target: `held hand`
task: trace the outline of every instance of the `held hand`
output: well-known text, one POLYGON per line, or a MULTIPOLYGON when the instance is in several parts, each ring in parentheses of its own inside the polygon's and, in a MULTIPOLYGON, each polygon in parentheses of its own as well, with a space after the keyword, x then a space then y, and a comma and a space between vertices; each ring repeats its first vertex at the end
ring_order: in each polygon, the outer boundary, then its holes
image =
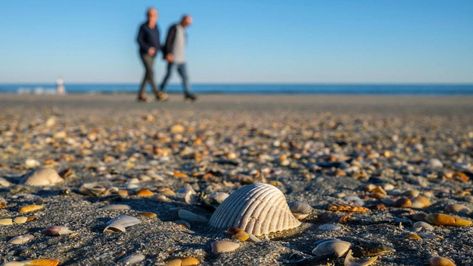
POLYGON ((166 60, 168 63, 172 63, 174 60, 174 55, 170 53, 166 55, 166 60))
POLYGON ((150 47, 148 50, 148 55, 153 56, 156 54, 156 49, 154 47, 150 47))

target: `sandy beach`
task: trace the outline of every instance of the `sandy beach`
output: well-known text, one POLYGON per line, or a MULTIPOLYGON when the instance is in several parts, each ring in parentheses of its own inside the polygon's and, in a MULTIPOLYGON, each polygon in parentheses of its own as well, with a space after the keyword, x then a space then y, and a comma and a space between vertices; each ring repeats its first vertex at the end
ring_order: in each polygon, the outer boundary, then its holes
POLYGON ((201 95, 196 103, 184 102, 181 96, 172 95, 169 102, 136 103, 133 95, 78 95, 56 96, 0 95, 0 229, 0 263, 46 258, 59 260, 62 265, 129 265, 134 259, 137 265, 163 265, 173 260, 181 265, 184 259, 194 258, 204 265, 343 265, 346 254, 338 258, 317 253, 314 249, 321 240, 338 239, 348 242, 354 258, 375 260, 374 265, 426 265, 433 256, 447 257, 459 265, 473 265, 472 189, 473 167, 473 97, 314 95, 201 95), (254 183, 271 184, 283 192, 290 205, 298 202, 309 207, 298 228, 274 235, 256 236, 245 241, 226 231, 213 228, 206 222, 224 198, 242 186, 254 183), (60 182, 50 185, 27 184, 28 174, 43 168, 53 168, 59 175, 60 182), (127 215, 139 219, 123 232, 103 231, 119 215, 127 215), (221 254, 212 251, 213 241, 228 239, 239 245, 237 249, 221 254), (182 209, 191 212, 197 217, 183 215, 182 209), (31 205, 39 206, 37 210, 21 209, 31 205))

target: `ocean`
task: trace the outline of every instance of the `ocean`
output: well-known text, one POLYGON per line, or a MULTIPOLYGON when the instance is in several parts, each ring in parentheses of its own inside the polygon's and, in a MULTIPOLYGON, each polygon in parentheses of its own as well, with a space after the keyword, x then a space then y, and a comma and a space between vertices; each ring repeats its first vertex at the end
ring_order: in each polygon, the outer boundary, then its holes
MULTIPOLYGON (((390 84, 193 84, 192 89, 195 93, 202 94, 340 94, 363 95, 435 95, 439 96, 454 95, 473 95, 473 84, 445 84, 441 85, 423 84, 398 84, 394 85, 390 84)), ((86 94, 97 93, 104 94, 127 93, 136 93, 138 89, 138 84, 66 84, 65 85, 67 93, 74 94, 86 94)), ((54 92, 55 84, 0 84, 0 93, 31 93, 42 94, 54 92)), ((169 86, 168 93, 180 93, 182 90, 180 85, 174 84, 169 86)))

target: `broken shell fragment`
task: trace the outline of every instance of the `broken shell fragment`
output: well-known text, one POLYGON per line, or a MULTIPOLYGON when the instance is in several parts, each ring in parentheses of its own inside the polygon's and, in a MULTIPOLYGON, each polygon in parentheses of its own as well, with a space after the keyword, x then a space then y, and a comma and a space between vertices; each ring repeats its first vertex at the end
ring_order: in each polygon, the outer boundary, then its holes
POLYGON ((13 220, 10 218, 2 218, 4 219, 0 219, 0 225, 11 225, 13 224, 13 220))
POLYGON ((368 258, 356 258, 352 256, 352 252, 353 251, 349 250, 345 258, 344 262, 344 266, 368 266, 373 264, 377 261, 378 257, 377 256, 368 258))
POLYGON ((17 236, 13 238, 8 241, 10 244, 19 245, 24 244, 34 239, 34 236, 30 234, 25 234, 27 235, 23 235, 17 236))
POLYGON ((184 209, 180 209, 178 212, 178 216, 182 219, 191 222, 198 222, 205 223, 209 220, 205 217, 186 210, 184 209))
POLYGON ((124 265, 133 265, 141 262, 141 261, 145 260, 146 257, 142 254, 138 253, 137 254, 133 254, 124 258, 120 260, 120 263, 124 265))
POLYGON ((216 210, 213 214, 209 223, 212 227, 219 228, 229 228, 234 227, 243 229, 246 232, 258 236, 287 230, 295 228, 301 224, 294 216, 291 212, 285 198, 284 194, 277 188, 268 184, 257 183, 244 186, 232 193, 216 210))
POLYGON ((80 193, 84 194, 85 195, 99 197, 106 196, 109 194, 109 190, 104 186, 96 182, 91 182, 93 183, 84 183, 79 189, 80 193))
POLYGON ((28 221, 28 217, 22 216, 14 218, 13 222, 14 221, 17 224, 22 224, 27 222, 28 221))
POLYGON ((345 255, 351 247, 351 243, 342 240, 336 239, 327 239, 329 240, 324 240, 317 245, 312 251, 312 255, 313 254, 319 258, 332 257, 341 257, 345 255))
POLYGON ((140 224, 141 222, 138 218, 126 215, 121 215, 116 218, 111 220, 107 226, 105 227, 104 232, 126 232, 126 228, 137 224, 140 224))
POLYGON ((466 219, 456 216, 439 213, 435 213, 437 214, 430 214, 425 217, 426 221, 432 224, 436 225, 457 226, 462 227, 471 226, 473 222, 470 220, 466 219))
POLYGON ((370 210, 364 207, 358 206, 345 205, 341 205, 333 204, 335 205, 330 205, 328 209, 329 211, 338 212, 352 212, 365 213, 369 211, 370 210))
POLYGON ((130 208, 130 206, 123 204, 110 204, 112 205, 108 205, 101 208, 101 210, 129 210, 130 208))
POLYGON ((53 226, 49 227, 43 232, 47 235, 52 236, 56 236, 67 235, 73 233, 68 227, 62 226, 53 226))
POLYGON ((40 168, 38 169, 33 171, 24 176, 24 183, 25 185, 34 186, 53 186, 58 184, 64 182, 64 181, 58 174, 54 169, 48 168, 40 168))
POLYGON ((236 250, 240 247, 240 244, 237 242, 232 241, 228 240, 216 240, 218 241, 214 241, 211 245, 211 252, 215 254, 232 252, 236 250))
POLYGON ((3 266, 56 266, 60 264, 60 261, 55 259, 33 259, 35 260, 21 261, 14 261, 3 264, 3 266))
POLYGON ((28 205, 24 206, 19 209, 19 213, 28 213, 38 211, 43 209, 44 207, 43 205, 39 205, 31 204, 33 205, 28 205))
POLYGON ((456 264, 451 259, 444 257, 436 256, 429 259, 429 265, 432 266, 455 266, 456 264))

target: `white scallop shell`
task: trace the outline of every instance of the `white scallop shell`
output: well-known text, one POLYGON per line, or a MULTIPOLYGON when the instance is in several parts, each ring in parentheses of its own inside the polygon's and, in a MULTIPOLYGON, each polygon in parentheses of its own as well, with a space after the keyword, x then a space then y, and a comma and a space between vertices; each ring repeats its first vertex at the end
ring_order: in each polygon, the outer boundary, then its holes
POLYGON ((289 208, 284 195, 278 188, 268 184, 257 183, 242 187, 231 194, 216 210, 213 214, 209 222, 210 226, 217 228, 227 228, 234 227, 239 228, 251 234, 258 236, 292 229, 298 227, 301 223, 294 217, 289 208))

